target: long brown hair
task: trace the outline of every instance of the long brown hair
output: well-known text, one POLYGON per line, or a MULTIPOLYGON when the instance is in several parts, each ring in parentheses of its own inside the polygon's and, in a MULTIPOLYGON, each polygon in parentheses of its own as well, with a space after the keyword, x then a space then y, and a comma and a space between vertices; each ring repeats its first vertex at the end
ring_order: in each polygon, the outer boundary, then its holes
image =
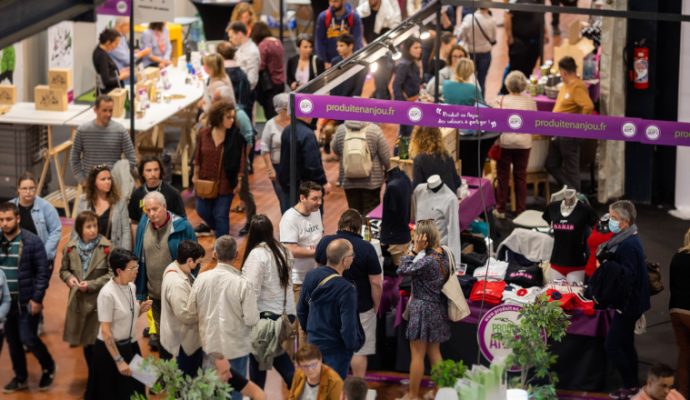
POLYGON ((104 171, 108 171, 111 176, 111 189, 107 197, 109 205, 113 205, 119 201, 120 195, 117 187, 113 179, 111 168, 106 164, 100 164, 92 168, 88 176, 85 191, 85 195, 88 202, 92 207, 95 206, 97 197, 96 180, 98 174, 104 171))
POLYGON ((416 155, 421 154, 442 155, 449 156, 448 152, 443 142, 441 131, 435 127, 426 127, 418 126, 413 129, 410 144, 410 155, 413 159, 416 155))
POLYGON ((290 272, 287 257, 287 249, 275 239, 273 231, 273 225, 270 219, 266 215, 260 214, 256 214, 251 221, 246 246, 242 262, 243 267, 250 252, 256 247, 262 243, 266 244, 275 258, 280 282, 282 288, 288 288, 290 272))

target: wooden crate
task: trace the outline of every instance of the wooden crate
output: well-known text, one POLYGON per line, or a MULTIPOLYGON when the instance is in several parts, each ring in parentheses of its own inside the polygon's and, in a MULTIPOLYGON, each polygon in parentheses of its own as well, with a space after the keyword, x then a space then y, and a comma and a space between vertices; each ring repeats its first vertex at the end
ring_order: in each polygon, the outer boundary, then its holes
POLYGON ((51 89, 55 89, 62 90, 66 92, 72 89, 73 86, 72 81, 72 69, 56 69, 49 69, 48 74, 48 85, 51 89))
POLYGON ((14 105, 16 102, 16 85, 0 85, 0 105, 14 105))
POLYGON ((402 160, 398 156, 394 157, 391 157, 390 160, 391 167, 398 167, 402 171, 406 173, 411 181, 413 178, 413 160, 409 159, 402 160))
POLYGON ((118 88, 111 91, 108 95, 112 97, 114 102, 113 117, 116 118, 123 118, 125 114, 125 105, 127 94, 127 90, 122 88, 118 88))
POLYGON ((54 111, 66 111, 68 107, 67 91, 58 89, 52 89, 47 85, 39 85, 35 87, 34 92, 35 110, 54 111))
POLYGON ((457 129, 449 128, 440 128, 442 135, 442 140, 446 149, 453 159, 454 160, 458 160, 457 148, 458 134, 457 129))
POLYGON ((160 68, 156 67, 147 67, 146 69, 145 67, 143 74, 143 78, 146 80, 158 80, 160 77, 160 68))

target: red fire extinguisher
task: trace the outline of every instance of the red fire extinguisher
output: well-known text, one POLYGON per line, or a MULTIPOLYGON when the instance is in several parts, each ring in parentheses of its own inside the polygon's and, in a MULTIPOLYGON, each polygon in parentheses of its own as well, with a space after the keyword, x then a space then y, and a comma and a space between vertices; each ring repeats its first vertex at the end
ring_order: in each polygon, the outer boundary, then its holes
POLYGON ((649 89, 649 48, 645 46, 644 40, 634 47, 633 54, 633 84, 635 89, 649 89))

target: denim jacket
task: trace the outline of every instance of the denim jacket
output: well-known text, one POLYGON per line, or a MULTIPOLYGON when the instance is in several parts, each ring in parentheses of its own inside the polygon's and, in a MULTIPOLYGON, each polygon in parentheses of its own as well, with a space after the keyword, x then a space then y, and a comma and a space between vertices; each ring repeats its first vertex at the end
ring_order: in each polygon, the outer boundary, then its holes
MULTIPOLYGON (((61 234, 62 228, 60 219, 57 210, 47 201, 40 197, 36 197, 31 212, 32 218, 37 231, 37 234, 43 243, 46 251, 47 259, 50 261, 55 260, 58 244, 61 238, 61 234)), ((18 198, 12 198, 11 203, 19 206, 18 198)))
POLYGON ((11 298, 10 295, 9 288, 4 272, 0 269, 0 332, 2 332, 5 320, 10 309, 11 298))

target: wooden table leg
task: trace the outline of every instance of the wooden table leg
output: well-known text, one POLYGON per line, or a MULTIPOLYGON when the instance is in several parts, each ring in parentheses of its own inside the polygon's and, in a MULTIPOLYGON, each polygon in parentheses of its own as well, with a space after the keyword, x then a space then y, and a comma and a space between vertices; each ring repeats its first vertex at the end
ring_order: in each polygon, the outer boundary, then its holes
POLYGON ((48 149, 46 150, 44 162, 42 170, 37 189, 37 193, 40 195, 41 192, 46 179, 50 164, 51 157, 52 143, 52 128, 49 126, 47 126, 48 149))

